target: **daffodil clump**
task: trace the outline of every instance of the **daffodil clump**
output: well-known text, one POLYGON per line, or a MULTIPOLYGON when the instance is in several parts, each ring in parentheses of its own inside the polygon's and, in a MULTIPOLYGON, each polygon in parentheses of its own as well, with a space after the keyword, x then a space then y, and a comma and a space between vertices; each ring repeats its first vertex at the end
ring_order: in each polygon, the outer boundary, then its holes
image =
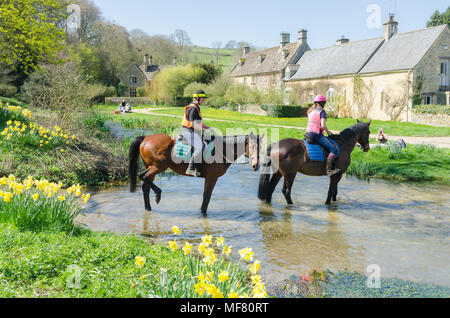
POLYGON ((76 139, 75 135, 65 131, 60 127, 55 125, 53 129, 46 128, 35 123, 29 122, 28 118, 32 118, 31 112, 18 106, 0 106, 3 112, 10 112, 9 120, 5 122, 6 126, 0 133, 0 143, 9 144, 12 142, 34 147, 45 150, 50 150, 57 149, 61 152, 64 152, 64 147, 70 144, 71 141, 76 139), (18 119, 12 115, 19 115, 18 119))
MULTIPOLYGON (((251 248, 246 248, 239 251, 240 259, 238 264, 231 263, 232 251, 232 246, 227 245, 223 237, 214 237, 206 234, 196 249, 189 241, 180 242, 176 240, 169 241, 168 246, 171 251, 181 253, 184 267, 180 272, 170 273, 165 269, 161 269, 159 276, 149 275, 144 275, 133 286, 138 288, 143 297, 197 298, 263 298, 268 297, 264 283, 258 273, 261 268, 260 262, 254 258, 254 254, 251 248)), ((145 268, 146 257, 136 255, 135 264, 140 271, 145 268)), ((179 235, 183 232, 176 226, 172 226, 172 234, 179 235)))
POLYGON ((66 190, 62 190, 62 183, 54 183, 47 180, 37 180, 30 176, 26 179, 22 181, 16 180, 15 176, 11 175, 7 177, 0 178, 0 222, 11 224, 16 227, 23 230, 41 231, 45 230, 54 231, 72 231, 74 228, 74 220, 82 211, 80 206, 80 202, 87 203, 90 198, 90 194, 82 194, 80 185, 76 185, 71 187, 66 190))

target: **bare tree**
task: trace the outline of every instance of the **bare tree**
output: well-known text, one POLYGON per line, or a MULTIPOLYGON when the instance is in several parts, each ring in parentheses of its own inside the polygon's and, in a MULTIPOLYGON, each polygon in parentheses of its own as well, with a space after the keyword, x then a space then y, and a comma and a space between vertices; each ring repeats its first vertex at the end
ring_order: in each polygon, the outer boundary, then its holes
POLYGON ((212 43, 212 47, 215 49, 216 61, 216 65, 219 65, 219 59, 221 44, 221 42, 217 41, 212 43))
POLYGON ((237 45, 236 41, 232 40, 231 40, 223 47, 227 49, 232 49, 236 48, 237 45))
POLYGON ((186 31, 181 29, 177 29, 172 36, 175 42, 177 42, 180 50, 183 50, 184 47, 188 45, 191 45, 192 43, 186 31))
POLYGON ((78 35, 80 40, 84 42, 89 42, 92 38, 94 36, 93 32, 94 24, 98 21, 104 20, 102 16, 101 11, 95 4, 92 0, 77 0, 80 2, 77 2, 80 7, 81 18, 80 21, 80 26, 78 30, 78 35))

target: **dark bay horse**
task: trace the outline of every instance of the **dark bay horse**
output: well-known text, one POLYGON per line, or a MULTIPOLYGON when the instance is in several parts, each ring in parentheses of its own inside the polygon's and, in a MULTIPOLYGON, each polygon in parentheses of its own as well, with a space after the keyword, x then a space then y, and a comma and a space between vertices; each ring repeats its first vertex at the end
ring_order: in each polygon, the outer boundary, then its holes
MULTIPOLYGON (((185 173, 189 164, 185 162, 176 162, 173 160, 172 153, 176 141, 168 135, 161 134, 144 137, 144 136, 137 137, 131 144, 129 150, 129 171, 130 191, 135 193, 136 189, 138 162, 138 155, 142 159, 146 170, 138 177, 144 181, 142 187, 144 196, 145 210, 151 211, 149 194, 151 189, 155 192, 157 205, 160 202, 162 190, 153 183, 155 176, 169 169, 180 175, 189 176, 185 173)), ((223 176, 234 161, 243 155, 250 159, 251 164, 254 171, 259 170, 259 152, 260 142, 263 137, 257 136, 252 133, 250 135, 234 136, 216 136, 214 143, 216 148, 216 154, 214 157, 221 160, 215 160, 211 163, 204 162, 202 166, 203 172, 203 178, 205 178, 203 197, 201 209, 202 213, 206 215, 212 192, 219 177, 223 176)))
MULTIPOLYGON (((304 141, 288 138, 268 146, 267 155, 265 159, 259 185, 258 194, 259 199, 269 203, 271 202, 273 193, 281 178, 284 177, 284 183, 282 192, 286 200, 289 205, 293 204, 291 196, 291 189, 295 179, 297 172, 311 176, 322 176, 326 175, 326 162, 314 162, 309 159, 304 141), (272 169, 272 175, 269 174, 272 169)), ((357 124, 343 131, 338 135, 331 135, 330 138, 334 140, 340 147, 340 152, 339 157, 336 161, 336 167, 340 169, 340 172, 330 177, 330 184, 327 199, 325 204, 330 205, 332 200, 336 202, 338 184, 351 162, 351 153, 358 142, 365 153, 370 150, 369 139, 370 132, 369 127, 372 122, 364 123, 357 120, 357 124)))

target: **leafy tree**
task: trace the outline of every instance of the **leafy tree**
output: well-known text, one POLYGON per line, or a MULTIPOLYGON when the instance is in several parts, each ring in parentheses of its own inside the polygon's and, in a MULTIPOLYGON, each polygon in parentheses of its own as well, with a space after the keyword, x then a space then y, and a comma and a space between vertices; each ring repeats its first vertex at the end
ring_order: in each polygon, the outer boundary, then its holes
POLYGON ((82 42, 86 42, 88 43, 92 40, 95 35, 94 30, 96 21, 102 21, 103 19, 100 9, 94 4, 92 0, 79 0, 76 2, 80 7, 80 11, 81 17, 80 22, 80 26, 78 29, 78 34, 79 38, 82 42))
POLYGON ((208 84, 212 83, 217 77, 221 75, 222 71, 221 67, 215 65, 210 63, 197 63, 199 64, 194 64, 194 67, 200 69, 201 71, 202 72, 198 72, 198 77, 196 81, 201 83, 208 84))
POLYGON ((39 63, 46 62, 60 62, 57 53, 63 46, 64 40, 64 30, 58 27, 58 23, 65 19, 66 16, 62 1, 56 0, 2 0, 0 3, 0 60, 18 72, 18 82, 20 85, 30 71, 37 68, 39 63))
POLYGON ((427 27, 431 27, 436 26, 447 24, 449 27, 450 25, 450 7, 448 7, 446 11, 442 13, 441 13, 437 10, 433 13, 430 19, 427 23, 427 27))

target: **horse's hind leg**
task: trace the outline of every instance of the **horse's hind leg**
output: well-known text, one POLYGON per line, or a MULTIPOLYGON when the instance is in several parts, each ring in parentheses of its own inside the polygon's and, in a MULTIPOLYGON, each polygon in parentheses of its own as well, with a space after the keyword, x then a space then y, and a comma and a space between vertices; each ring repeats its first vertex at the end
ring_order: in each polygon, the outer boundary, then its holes
POLYGON ((276 187, 282 176, 279 170, 277 172, 273 174, 268 186, 266 198, 266 203, 271 203, 273 193, 276 187))
POLYGON ((293 174, 286 175, 284 178, 284 183, 282 191, 284 195, 288 205, 292 205, 293 203, 291 196, 291 192, 292 186, 295 180, 296 174, 297 173, 293 173, 293 174))
POLYGON ((161 197, 162 190, 153 183, 155 177, 159 172, 159 170, 155 167, 149 167, 144 173, 139 176, 144 182, 142 186, 144 197, 145 209, 149 211, 151 211, 150 199, 150 189, 154 191, 155 195, 156 203, 159 204, 161 197))
POLYGON ((342 174, 340 173, 330 177, 330 184, 327 199, 325 204, 328 205, 330 205, 332 199, 335 203, 336 201, 338 184, 342 177, 342 174))

